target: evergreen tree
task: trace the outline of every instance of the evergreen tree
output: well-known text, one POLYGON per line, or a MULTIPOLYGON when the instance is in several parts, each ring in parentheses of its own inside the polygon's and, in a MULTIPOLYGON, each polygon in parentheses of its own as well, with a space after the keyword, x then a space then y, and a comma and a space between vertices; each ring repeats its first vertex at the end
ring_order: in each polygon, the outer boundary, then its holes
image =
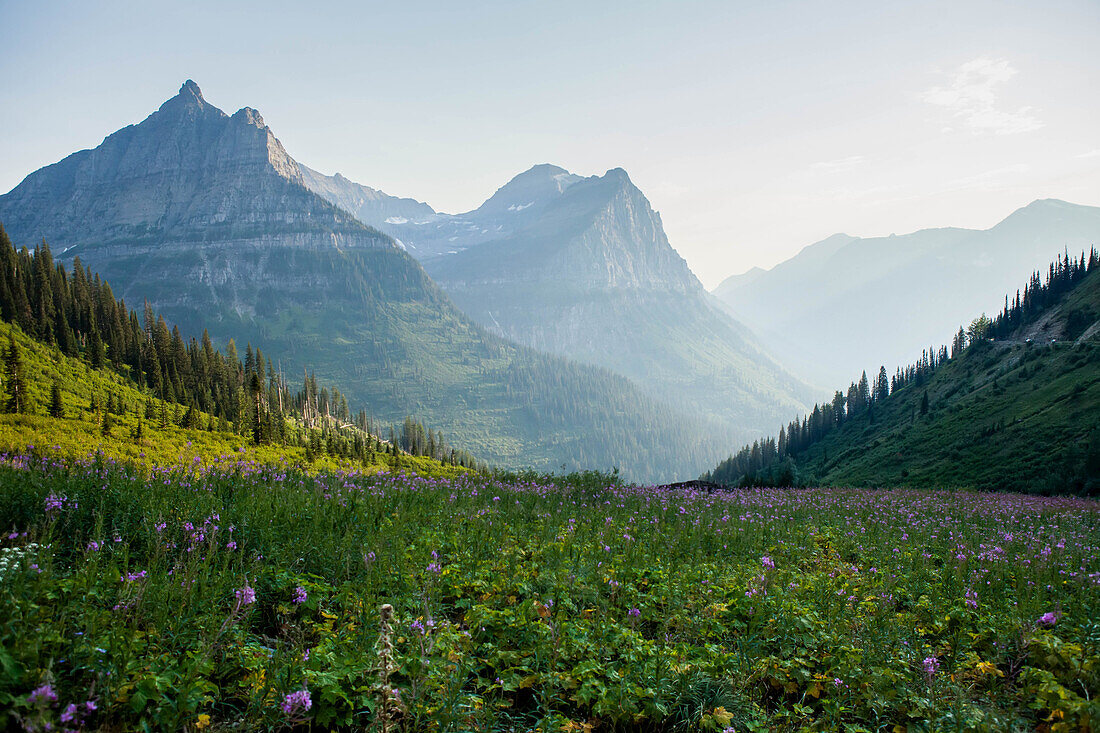
POLYGON ((102 340, 98 330, 93 327, 87 340, 86 355, 89 364, 93 369, 97 369, 101 367, 103 362, 103 349, 102 340))
POLYGON ((49 410, 49 416, 56 418, 60 418, 64 417, 64 412, 61 391, 58 383, 54 382, 51 387, 51 398, 49 410))
POLYGON ((5 384, 8 394, 8 398, 5 404, 5 411, 9 413, 26 413, 29 407, 21 354, 13 335, 9 335, 9 347, 5 356, 5 384))

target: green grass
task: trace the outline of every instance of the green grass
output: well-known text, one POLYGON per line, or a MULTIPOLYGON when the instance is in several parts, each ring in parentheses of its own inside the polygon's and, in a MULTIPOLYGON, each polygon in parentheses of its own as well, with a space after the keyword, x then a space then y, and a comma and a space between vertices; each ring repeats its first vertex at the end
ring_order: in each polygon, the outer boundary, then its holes
MULTIPOLYGON (((123 376, 109 369, 91 369, 84 361, 62 355, 57 349, 35 341, 10 324, 0 322, 0 344, 6 350, 9 336, 14 336, 21 352, 30 400, 28 414, 0 414, 0 451, 17 452, 32 446, 47 448, 54 454, 71 459, 81 459, 100 454, 105 458, 132 465, 157 466, 199 462, 204 464, 245 457, 266 464, 286 464, 309 470, 355 469, 373 471, 393 469, 391 457, 378 455, 370 467, 325 455, 312 462, 307 461, 305 448, 297 444, 253 445, 249 437, 232 431, 185 429, 176 424, 186 410, 180 405, 162 401, 139 389, 123 376), (62 395, 63 417, 49 417, 50 389, 57 382, 62 395), (109 398, 124 407, 112 415, 110 435, 103 435, 103 409, 109 398), (152 402, 156 417, 145 418, 145 407, 152 402), (162 426, 160 416, 162 407, 170 420, 162 426), (142 435, 139 440, 135 434, 140 422, 142 435), (98 409, 90 409, 94 401, 98 409)), ((401 454, 398 464, 402 469, 435 476, 454 476, 466 471, 429 458, 401 454)), ((200 412, 199 424, 209 426, 211 416, 200 412)))
POLYGON ((1098 720, 1100 684, 1100 504, 1083 500, 922 491, 749 491, 712 495, 604 485, 597 474, 553 482, 531 475, 502 480, 471 474, 454 479, 344 473, 315 476, 252 462, 138 472, 101 460, 79 465, 23 454, 0 465, 0 516, 5 517, 5 558, 0 574, 0 703, 8 724, 57 725, 70 704, 86 730, 271 730, 300 729, 382 730, 382 687, 400 697, 390 731, 749 730, 1081 730, 1098 720), (392 669, 383 677, 380 649, 392 644, 392 669), (389 630, 379 627, 384 602, 396 610, 389 630))

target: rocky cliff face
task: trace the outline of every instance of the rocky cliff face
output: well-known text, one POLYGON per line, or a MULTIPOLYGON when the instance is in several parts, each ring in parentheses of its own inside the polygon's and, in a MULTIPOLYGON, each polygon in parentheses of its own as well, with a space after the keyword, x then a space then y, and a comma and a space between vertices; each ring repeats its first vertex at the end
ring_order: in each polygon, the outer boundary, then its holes
POLYGON ((290 232, 322 235, 312 242, 356 246, 392 246, 388 239, 377 235, 348 214, 305 189, 298 165, 286 152, 256 110, 246 107, 230 116, 205 101, 197 85, 189 79, 177 94, 142 122, 112 133, 96 149, 77 152, 28 176, 17 188, 0 198, 0 218, 14 240, 27 242, 47 238, 56 253, 77 245, 149 242, 164 246, 172 242, 221 241, 290 232))
MULTIPOLYGON (((666 237, 659 214, 621 168, 584 179, 552 166, 537 166, 511 181, 477 210, 462 217, 478 223, 473 236, 456 235, 454 252, 425 259, 425 267, 464 311, 492 331, 525 344, 617 371, 700 413, 749 430, 773 430, 780 420, 804 407, 808 391, 764 352, 745 329, 719 309, 666 237)), ((419 244, 411 232, 404 241, 419 244)))

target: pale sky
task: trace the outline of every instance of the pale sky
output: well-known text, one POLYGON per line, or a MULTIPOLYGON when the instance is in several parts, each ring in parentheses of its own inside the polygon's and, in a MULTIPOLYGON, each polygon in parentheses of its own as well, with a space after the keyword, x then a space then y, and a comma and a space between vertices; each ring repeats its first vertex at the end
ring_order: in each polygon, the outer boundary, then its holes
POLYGON ((144 118, 192 77, 210 102, 230 113, 245 105, 257 108, 294 158, 315 168, 455 212, 473 209, 516 173, 546 161, 588 176, 621 165, 661 213, 669 238, 707 287, 753 266, 771 266, 836 231, 870 237, 934 226, 988 227, 1038 197, 1100 206, 1100 3, 1095 0, 869 2, 688 2, 508 1, 457 2, 23 2, 0 0, 0 102, 5 110, 0 146, 0 191, 10 190, 28 173, 144 118))

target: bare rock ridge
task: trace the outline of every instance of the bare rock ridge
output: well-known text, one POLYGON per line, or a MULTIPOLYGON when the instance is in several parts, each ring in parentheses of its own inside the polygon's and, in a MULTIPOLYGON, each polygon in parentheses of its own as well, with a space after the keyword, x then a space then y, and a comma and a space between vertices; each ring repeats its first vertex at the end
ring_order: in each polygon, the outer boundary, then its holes
POLYGON ((429 205, 410 198, 402 198, 389 195, 379 190, 350 181, 338 172, 330 177, 299 163, 298 167, 304 183, 308 188, 335 205, 351 213, 359 220, 383 231, 410 221, 428 221, 434 218, 436 213, 429 205))
POLYGON ((0 198, 0 217, 11 235, 24 242, 48 238, 56 252, 83 246, 109 246, 113 244, 171 246, 173 242, 218 242, 259 239, 277 234, 294 234, 300 246, 393 246, 391 242, 306 188, 297 163, 291 158, 255 109, 244 107, 230 117, 206 101, 195 82, 188 80, 173 97, 145 120, 109 135, 98 148, 77 152, 30 175, 11 192, 0 198))

